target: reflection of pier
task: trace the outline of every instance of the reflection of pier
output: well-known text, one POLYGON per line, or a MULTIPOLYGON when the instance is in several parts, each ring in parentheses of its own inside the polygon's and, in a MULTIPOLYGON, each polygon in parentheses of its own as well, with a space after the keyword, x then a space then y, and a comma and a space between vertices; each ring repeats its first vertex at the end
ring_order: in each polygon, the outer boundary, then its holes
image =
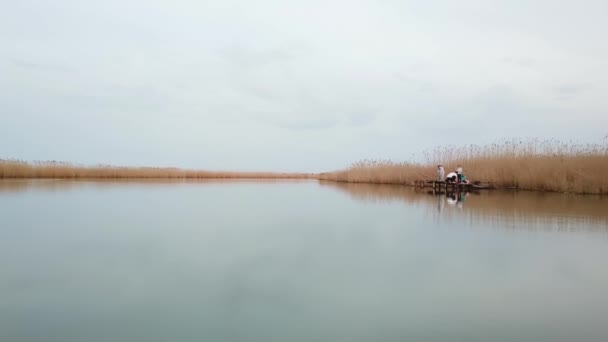
POLYGON ((437 199, 437 209, 440 213, 444 208, 446 202, 450 206, 455 207, 459 209, 463 209, 463 205, 466 199, 469 195, 469 192, 448 192, 448 193, 441 191, 442 192, 430 191, 428 193, 435 196, 437 199))
POLYGON ((415 187, 426 188, 432 188, 433 191, 438 192, 442 191, 449 192, 457 192, 470 191, 484 189, 493 189, 494 187, 489 184, 482 184, 478 182, 472 183, 447 182, 443 181, 420 181, 415 183, 415 187))
POLYGON ((445 191, 445 189, 439 190, 432 189, 425 192, 430 195, 444 195, 448 196, 464 194, 469 195, 469 194, 476 195, 480 195, 480 191, 468 190, 457 190, 453 191, 451 190, 445 191))
POLYGON ((321 181, 320 185, 348 194, 353 200, 368 202, 398 201, 406 205, 429 208, 436 214, 439 208, 443 217, 455 218, 466 213, 467 221, 486 224, 488 229, 494 226, 507 227, 511 229, 536 229, 578 232, 594 230, 608 234, 608 211, 606 211, 608 200, 607 196, 582 195, 536 192, 508 191, 497 190, 493 191, 477 190, 451 192, 451 185, 446 193, 444 185, 439 192, 438 186, 433 194, 432 185, 424 188, 399 185, 355 183, 343 183, 328 181, 321 181))

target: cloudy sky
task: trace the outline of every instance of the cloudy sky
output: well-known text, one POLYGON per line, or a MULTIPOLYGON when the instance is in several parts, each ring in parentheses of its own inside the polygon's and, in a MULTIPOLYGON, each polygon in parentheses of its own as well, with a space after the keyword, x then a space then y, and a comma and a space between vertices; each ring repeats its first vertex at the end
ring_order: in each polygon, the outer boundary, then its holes
POLYGON ((60 160, 89 164, 100 163, 218 169, 296 171, 325 171, 343 167, 363 158, 409 159, 423 149, 446 144, 481 144, 512 137, 532 137, 599 142, 608 134, 608 1, 408 1, 402 0, 350 1, 116 0, 92 1, 74 0, 0 1, 0 157, 33 160, 60 160))

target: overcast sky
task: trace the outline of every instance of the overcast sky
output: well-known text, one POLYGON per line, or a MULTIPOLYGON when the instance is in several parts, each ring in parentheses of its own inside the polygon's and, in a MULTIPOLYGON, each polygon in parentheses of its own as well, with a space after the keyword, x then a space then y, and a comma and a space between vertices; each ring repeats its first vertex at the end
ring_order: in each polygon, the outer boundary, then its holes
POLYGON ((501 138, 531 137, 600 142, 608 132, 608 1, 407 1, 403 0, 349 1, 114 0, 94 1, 73 0, 31 1, 0 0, 0 157, 33 160, 60 160, 89 164, 102 163, 216 169, 298 171, 323 171, 341 168, 363 158, 409 159, 424 149, 447 144, 489 143, 501 138))

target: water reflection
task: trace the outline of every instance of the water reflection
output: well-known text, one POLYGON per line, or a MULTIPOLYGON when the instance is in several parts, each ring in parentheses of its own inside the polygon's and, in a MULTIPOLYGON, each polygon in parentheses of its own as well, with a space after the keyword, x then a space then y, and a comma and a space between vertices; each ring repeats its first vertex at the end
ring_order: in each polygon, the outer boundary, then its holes
MULTIPOLYGON (((476 225, 500 229, 514 229, 570 231, 598 230, 608 232, 608 197, 603 196, 513 191, 484 190, 469 192, 434 191, 426 189, 414 189, 408 186, 320 182, 322 187, 348 194, 353 199, 372 203, 377 202, 402 202, 424 211, 428 217, 437 220, 466 220, 471 227, 476 225)), ((0 194, 14 194, 34 192, 61 192, 89 188, 96 190, 139 187, 149 187, 173 185, 194 185, 217 184, 236 185, 240 183, 298 183, 315 181, 291 180, 173 180, 139 179, 135 180, 0 180, 0 194)))
POLYGON ((470 194, 467 190, 467 192, 427 192, 433 195, 437 198, 437 210, 441 211, 444 209, 446 202, 448 206, 455 207, 459 209, 463 209, 464 203, 470 194))
POLYGON ((311 181, 276 182, 260 181, 14 181, 0 182, 0 289, 0 341, 267 341, 476 341, 492 335, 492 341, 607 341, 608 302, 604 292, 608 288, 606 223, 605 200, 598 197, 489 192, 438 195, 405 187, 326 183, 311 181), (538 231, 562 227, 578 233, 568 234, 538 231), (592 234, 580 234, 587 228, 592 234))
POLYGON ((524 229, 540 229, 562 231, 572 231, 595 230, 608 231, 608 198, 600 196, 533 192, 484 190, 472 192, 435 192, 423 189, 415 189, 405 186, 322 182, 321 185, 346 193, 356 200, 372 202, 393 201, 399 201, 424 208, 434 219, 456 219, 467 220, 470 225, 477 225, 486 227, 524 229))
POLYGON ((79 180, 63 179, 0 179, 0 194, 5 193, 18 193, 34 191, 52 192, 61 191, 66 191, 91 187, 98 189, 109 189, 119 187, 123 188, 126 186, 164 186, 170 184, 178 185, 211 184, 228 184, 251 183, 291 183, 314 182, 313 180, 287 179, 83 179, 79 180))

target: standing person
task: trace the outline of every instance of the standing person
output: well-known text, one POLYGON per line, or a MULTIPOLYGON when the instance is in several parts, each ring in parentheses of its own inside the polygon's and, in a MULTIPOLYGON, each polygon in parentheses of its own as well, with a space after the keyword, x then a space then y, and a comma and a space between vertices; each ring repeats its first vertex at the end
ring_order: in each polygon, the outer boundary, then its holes
POLYGON ((459 184, 461 181, 462 183, 462 176, 463 172, 461 164, 460 166, 459 164, 456 171, 459 184))
POLYGON ((443 181, 445 180, 444 175, 445 177, 445 172, 443 167, 440 163, 437 168, 437 180, 439 181, 443 181))

